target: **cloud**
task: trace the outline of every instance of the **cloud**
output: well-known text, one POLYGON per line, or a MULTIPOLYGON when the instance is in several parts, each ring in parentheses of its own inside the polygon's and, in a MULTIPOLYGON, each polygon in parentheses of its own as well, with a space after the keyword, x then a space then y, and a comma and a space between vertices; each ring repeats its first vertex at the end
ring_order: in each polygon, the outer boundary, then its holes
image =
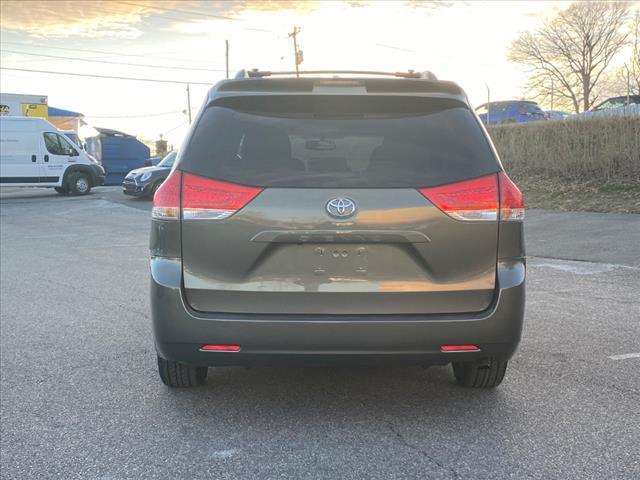
POLYGON ((448 1, 440 0, 405 0, 405 3, 408 7, 416 9, 420 8, 433 10, 441 8, 453 7, 456 3, 466 5, 467 7, 468 3, 467 1, 461 2, 448 1))
MULTIPOLYGON (((23 1, 19 0, 0 0, 0 25, 3 31, 19 32, 38 37, 99 37, 138 38, 151 28, 158 28, 154 24, 159 21, 169 22, 171 30, 187 33, 198 33, 209 30, 218 21, 237 20, 228 22, 229 26, 258 31, 265 29, 242 20, 244 16, 286 12, 301 16, 311 14, 331 2, 316 0, 299 1, 281 0, 233 0, 214 2, 202 0, 62 0, 58 1, 42 0, 23 1)), ((344 5, 354 9, 387 5, 415 9, 436 9, 453 5, 451 1, 425 0, 405 0, 401 2, 381 2, 369 0, 348 0, 344 5)))
POLYGON ((228 12, 238 14, 248 11, 259 12, 276 12, 285 11, 300 14, 309 13, 320 8, 323 2, 316 0, 297 1, 285 0, 264 0, 256 1, 246 0, 244 1, 236 1, 220 2, 226 7, 228 12))
POLYGON ((76 2, 66 1, 55 2, 41 1, 24 1, 4 0, 0 2, 1 8, 0 24, 3 30, 27 33, 34 36, 43 36, 66 37, 75 35, 96 37, 107 36, 134 38, 142 34, 135 26, 142 21, 144 8, 137 7, 101 0, 76 2))
POLYGON ((152 2, 148 0, 76 0, 54 1, 36 0, 32 1, 2 0, 0 4, 0 25, 3 30, 26 33, 33 36, 70 37, 70 36, 135 38, 141 36, 143 24, 150 17, 162 17, 170 22, 180 23, 189 22, 201 22, 207 19, 233 20, 242 13, 249 12, 261 13, 286 11, 301 14, 309 13, 321 7, 321 2, 313 0, 298 2, 282 0, 208 2, 199 0, 169 0, 152 2))

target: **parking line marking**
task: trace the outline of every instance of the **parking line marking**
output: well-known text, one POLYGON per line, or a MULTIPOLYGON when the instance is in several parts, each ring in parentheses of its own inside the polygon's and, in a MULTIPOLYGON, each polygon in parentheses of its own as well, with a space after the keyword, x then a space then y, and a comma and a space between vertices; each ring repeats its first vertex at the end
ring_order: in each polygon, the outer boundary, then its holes
POLYGON ((609 356, 608 358, 612 360, 621 360, 633 358, 640 358, 640 352, 638 353, 634 353, 615 355, 609 356))

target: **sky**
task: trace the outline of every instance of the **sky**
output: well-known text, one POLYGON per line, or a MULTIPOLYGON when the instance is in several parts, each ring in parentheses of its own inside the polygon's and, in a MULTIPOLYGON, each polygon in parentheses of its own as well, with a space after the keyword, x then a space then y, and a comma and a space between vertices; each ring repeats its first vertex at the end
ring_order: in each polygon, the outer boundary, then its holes
POLYGON ((193 117, 197 112, 209 87, 225 77, 225 40, 229 41, 229 60, 231 77, 240 69, 293 70, 293 43, 287 34, 299 25, 298 45, 304 53, 303 69, 431 70, 441 79, 457 81, 466 91, 474 106, 486 102, 488 85, 492 100, 523 98, 526 77, 521 68, 506 61, 508 45, 521 31, 529 30, 568 6, 568 2, 536 1, 363 1, 232 1, 150 0, 28 1, 1 0, 0 5, 0 67, 177 81, 169 83, 93 78, 0 69, 0 90, 4 93, 48 95, 50 106, 81 112, 92 126, 112 128, 155 140, 162 135, 177 147, 188 129, 186 85, 189 81, 193 117))

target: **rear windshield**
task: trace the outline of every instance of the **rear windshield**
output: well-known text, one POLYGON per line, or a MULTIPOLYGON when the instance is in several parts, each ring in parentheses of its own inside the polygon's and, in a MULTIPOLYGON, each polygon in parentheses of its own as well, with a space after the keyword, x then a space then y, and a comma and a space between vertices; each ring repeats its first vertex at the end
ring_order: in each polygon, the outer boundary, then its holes
POLYGON ((204 111, 180 161, 180 169, 193 173, 234 183, 264 187, 411 188, 433 186, 480 176, 498 171, 498 164, 472 112, 460 102, 446 99, 395 97, 316 96, 265 96, 228 98, 219 100, 204 111))

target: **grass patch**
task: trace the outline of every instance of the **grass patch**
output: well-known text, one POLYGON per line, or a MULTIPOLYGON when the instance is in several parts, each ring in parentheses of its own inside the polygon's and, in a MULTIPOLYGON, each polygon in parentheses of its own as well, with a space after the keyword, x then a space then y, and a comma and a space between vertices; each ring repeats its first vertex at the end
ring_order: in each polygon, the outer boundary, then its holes
POLYGON ((594 181, 580 181, 557 178, 535 177, 528 176, 520 178, 514 174, 514 180, 523 192, 527 208, 556 209, 568 211, 582 211, 616 213, 633 213, 640 214, 640 181, 612 181, 605 183, 594 181))

